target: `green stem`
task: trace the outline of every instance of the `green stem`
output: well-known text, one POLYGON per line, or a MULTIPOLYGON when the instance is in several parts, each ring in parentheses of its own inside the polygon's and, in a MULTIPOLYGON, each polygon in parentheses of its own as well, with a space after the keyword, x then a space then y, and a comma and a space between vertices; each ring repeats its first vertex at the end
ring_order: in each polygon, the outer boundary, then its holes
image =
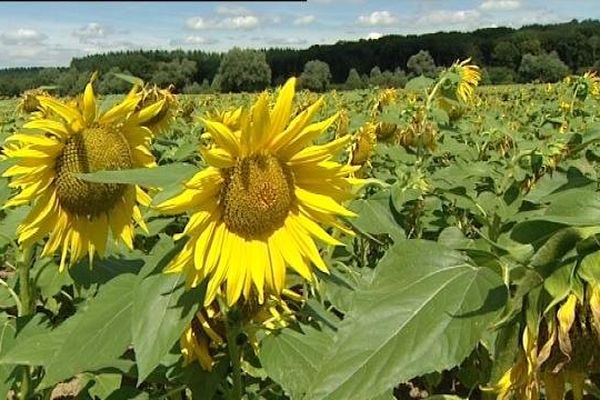
MULTIPOLYGON (((19 276, 19 293, 21 308, 20 317, 31 315, 34 311, 34 304, 33 300, 30 276, 30 269, 33 256, 33 246, 29 246, 21 249, 17 259, 17 268, 19 276)), ((22 379, 20 389, 20 399, 23 400, 29 399, 31 387, 31 374, 30 367, 25 365, 23 369, 22 379)))
POLYGON ((237 339, 241 331, 239 316, 237 316, 237 310, 233 309, 230 309, 230 313, 226 319, 227 323, 226 324, 227 347, 228 349, 232 367, 232 372, 233 388, 231 394, 231 400, 241 400, 243 390, 241 368, 241 353, 240 348, 237 343, 237 339))

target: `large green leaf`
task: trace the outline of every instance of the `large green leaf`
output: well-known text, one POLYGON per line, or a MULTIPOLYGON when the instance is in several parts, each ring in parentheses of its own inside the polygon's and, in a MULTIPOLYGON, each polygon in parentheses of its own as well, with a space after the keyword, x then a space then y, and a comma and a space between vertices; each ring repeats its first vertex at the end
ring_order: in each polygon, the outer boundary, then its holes
POLYGON ((196 167, 190 164, 180 163, 175 163, 164 165, 153 168, 143 168, 122 170, 110 171, 100 171, 92 173, 78 174, 78 177, 86 181, 104 183, 114 183, 135 184, 150 187, 165 187, 184 180, 190 177, 197 171, 196 167))
POLYGON ((47 387, 55 383, 71 377, 78 373, 106 366, 123 354, 131 340, 130 328, 131 320, 131 311, 136 280, 135 275, 125 274, 115 278, 101 288, 98 295, 81 308, 79 312, 52 331, 37 328, 40 324, 31 322, 26 327, 32 324, 32 329, 24 329, 17 335, 15 346, 0 358, 0 363, 7 363, 33 365, 44 365, 46 373, 40 387, 47 387))
POLYGON ((488 269, 475 267, 469 259, 456 252, 433 242, 411 240, 401 242, 392 247, 377 267, 375 277, 370 286, 356 292, 352 308, 340 326, 334 342, 318 366, 318 371, 312 378, 305 399, 363 399, 376 396, 399 383, 420 375, 449 368, 459 364, 472 350, 496 316, 506 299, 506 292, 500 276, 488 269))
POLYGON ((160 362, 179 338, 193 317, 199 306, 203 301, 203 289, 199 287, 189 291, 185 289, 185 274, 166 274, 158 273, 141 280, 135 292, 133 305, 132 334, 138 369, 138 384, 144 380, 160 362))
POLYGON ((316 375, 322 358, 334 341, 329 330, 321 331, 306 325, 301 332, 294 329, 285 329, 276 334, 268 336, 262 341, 260 355, 261 364, 271 378, 281 385, 288 395, 293 399, 300 398, 316 375))

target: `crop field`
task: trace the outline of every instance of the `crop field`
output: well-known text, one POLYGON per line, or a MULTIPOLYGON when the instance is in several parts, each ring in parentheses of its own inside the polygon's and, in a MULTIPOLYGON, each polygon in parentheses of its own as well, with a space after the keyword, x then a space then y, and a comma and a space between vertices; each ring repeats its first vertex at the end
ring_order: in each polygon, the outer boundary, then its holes
POLYGON ((571 76, 556 84, 480 86, 478 68, 463 62, 441 71, 436 79, 414 78, 402 89, 377 88, 319 93, 295 89, 295 79, 264 93, 177 95, 126 76, 132 87, 128 95, 95 96, 93 78, 79 97, 61 98, 42 92, 0 101, 0 338, 0 398, 169 399, 521 399, 600 399, 600 145, 600 79, 594 74, 571 76))

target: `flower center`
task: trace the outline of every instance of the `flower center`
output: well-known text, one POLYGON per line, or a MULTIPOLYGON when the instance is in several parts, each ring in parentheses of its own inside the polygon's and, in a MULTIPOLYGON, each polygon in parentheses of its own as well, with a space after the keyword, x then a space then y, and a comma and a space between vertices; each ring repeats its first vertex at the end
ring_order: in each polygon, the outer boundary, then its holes
POLYGON ((56 179, 57 193, 61 206, 68 211, 77 215, 86 216, 95 216, 110 210, 122 196, 127 188, 125 184, 87 182, 78 178, 73 174, 94 172, 104 170, 113 170, 128 169, 132 167, 130 148, 127 141, 120 132, 107 129, 91 128, 69 138, 65 144, 62 154, 56 160, 56 179))
POLYGON ((224 174, 225 182, 221 197, 221 202, 224 207, 224 221, 229 230, 247 238, 253 238, 273 231, 282 225, 290 210, 294 200, 292 172, 275 157, 271 155, 252 155, 239 160, 235 166, 226 170, 224 174))

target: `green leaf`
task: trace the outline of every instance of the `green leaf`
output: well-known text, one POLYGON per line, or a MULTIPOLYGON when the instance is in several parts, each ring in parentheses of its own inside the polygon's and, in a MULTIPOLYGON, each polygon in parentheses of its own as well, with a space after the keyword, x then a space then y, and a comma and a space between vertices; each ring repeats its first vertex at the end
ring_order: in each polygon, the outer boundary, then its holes
POLYGON ((0 358, 0 363, 8 363, 45 366, 46 374, 39 388, 44 388, 71 377, 78 373, 105 366, 122 355, 131 340, 130 330, 131 312, 136 276, 126 274, 119 276, 102 287, 96 297, 89 300, 88 304, 81 308, 76 315, 66 321, 55 329, 50 331, 34 318, 17 336, 15 346, 0 358))
POLYGON ((334 341, 330 331, 320 331, 310 326, 302 326, 302 332, 292 328, 287 328, 268 336, 262 341, 259 356, 262 365, 271 379, 278 383, 292 399, 300 399, 310 385, 316 375, 323 356, 334 341))
POLYGON ((88 391, 92 398, 106 399, 107 398, 120 387, 122 379, 122 375, 114 373, 103 373, 105 374, 94 375, 91 377, 94 382, 94 384, 90 387, 88 391))
POLYGON ((467 257, 435 243, 418 240, 407 240, 394 245, 377 266, 374 280, 370 285, 356 292, 353 307, 340 325, 334 342, 319 365, 317 374, 313 376, 305 398, 310 399, 365 399, 379 394, 399 383, 420 375, 449 368, 459 364, 473 349, 506 301, 506 291, 499 275, 486 268, 476 268, 467 257))
POLYGON ((178 340, 193 317, 199 306, 203 303, 204 293, 204 288, 200 287, 188 291, 185 287, 185 274, 168 274, 158 273, 141 280, 134 294, 133 315, 131 328, 138 369, 138 385, 147 377, 178 340))
POLYGON ((552 201, 550 205, 543 215, 537 218, 542 220, 569 225, 574 226, 587 226, 600 225, 600 196, 597 191, 582 189, 574 189, 565 191, 552 196, 552 201))
POLYGON ((365 200, 358 200, 352 203, 351 209, 359 216, 351 220, 352 225, 369 234, 387 234, 396 242, 403 240, 406 236, 402 228, 395 220, 390 204, 390 199, 389 192, 383 191, 369 199, 365 200))
POLYGON ((420 76, 412 79, 407 82, 405 86, 405 90, 410 91, 423 91, 427 89, 434 84, 434 80, 432 79, 422 75, 420 76))
POLYGON ((171 164, 163 165, 153 168, 142 168, 121 170, 109 171, 101 171, 90 173, 83 173, 77 174, 79 178, 90 182, 105 183, 115 183, 134 184, 147 187, 165 187, 186 180, 198 171, 196 167, 190 164, 180 163, 175 163, 171 164))

